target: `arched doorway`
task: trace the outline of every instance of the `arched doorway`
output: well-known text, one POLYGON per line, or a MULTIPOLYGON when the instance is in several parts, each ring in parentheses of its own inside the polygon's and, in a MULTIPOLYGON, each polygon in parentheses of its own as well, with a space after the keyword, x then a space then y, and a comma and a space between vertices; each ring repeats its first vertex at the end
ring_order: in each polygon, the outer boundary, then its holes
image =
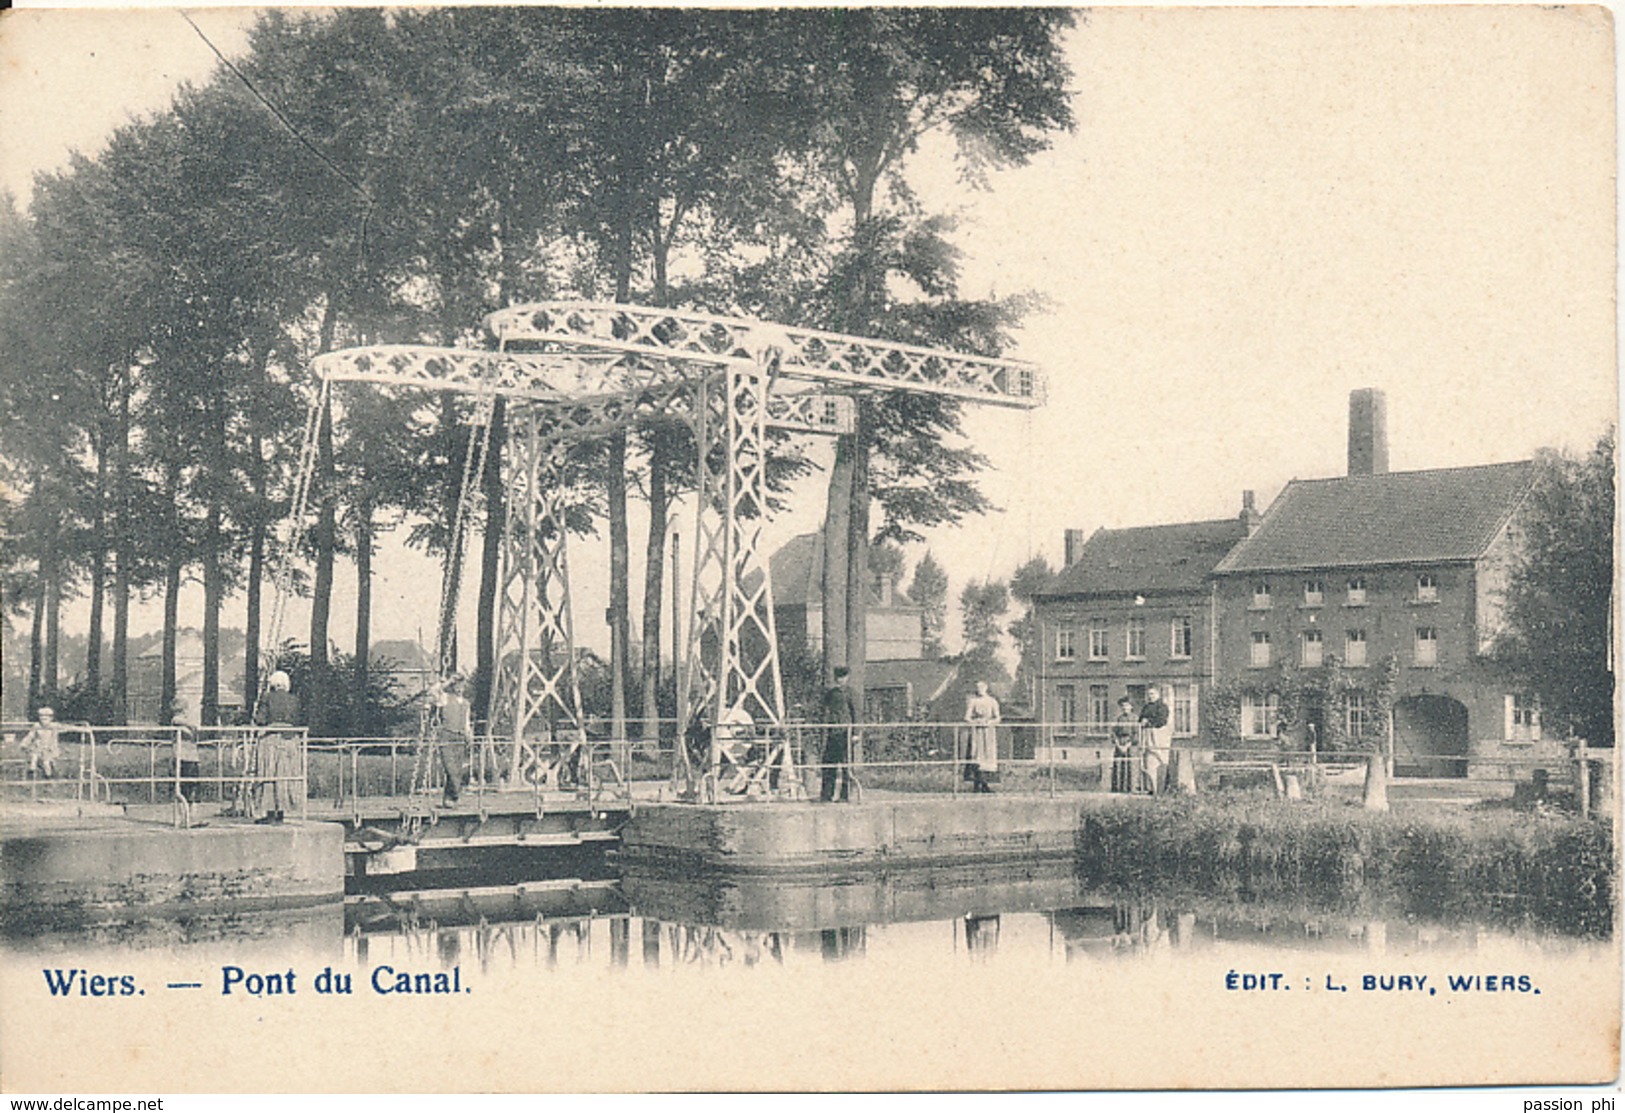
POLYGON ((1466 777, 1469 741, 1468 711, 1462 703, 1448 696, 1423 695, 1401 698, 1394 703, 1394 770, 1396 776, 1431 777, 1466 777))

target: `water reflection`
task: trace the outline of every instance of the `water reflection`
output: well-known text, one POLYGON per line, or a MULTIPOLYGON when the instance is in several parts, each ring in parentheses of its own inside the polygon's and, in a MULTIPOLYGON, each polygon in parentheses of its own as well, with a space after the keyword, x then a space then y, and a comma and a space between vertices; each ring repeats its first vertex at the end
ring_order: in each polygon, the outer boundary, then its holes
POLYGON ((628 972, 781 967, 794 964, 1043 962, 1128 964, 1247 952, 1332 955, 1462 954, 1509 941, 1541 954, 1600 950, 1608 944, 1530 930, 1508 932, 1477 922, 1437 922, 1372 908, 1329 909, 1298 905, 1107 893, 1088 889, 1065 863, 990 876, 975 869, 924 870, 803 880, 732 878, 691 879, 632 873, 616 881, 552 881, 512 887, 369 895, 314 908, 177 919, 131 917, 128 921, 9 937, 4 948, 14 956, 59 953, 166 952, 196 958, 216 951, 234 956, 308 954, 366 969, 388 963, 499 976, 517 969, 556 971, 585 966, 628 972))

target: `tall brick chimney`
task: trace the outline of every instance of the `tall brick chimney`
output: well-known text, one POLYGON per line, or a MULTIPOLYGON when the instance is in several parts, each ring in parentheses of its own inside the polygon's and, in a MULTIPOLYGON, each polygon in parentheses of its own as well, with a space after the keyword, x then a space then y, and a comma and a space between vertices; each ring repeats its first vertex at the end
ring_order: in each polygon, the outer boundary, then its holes
POLYGON ((1349 398, 1348 458, 1348 475, 1385 475, 1389 469, 1385 394, 1371 387, 1351 391, 1349 398))
POLYGON ((1242 510, 1239 517, 1245 528, 1245 535, 1249 537, 1257 530, 1261 520, 1261 516, 1256 508, 1255 492, 1249 488, 1242 491, 1242 510))
POLYGON ((1084 529, 1065 529, 1064 534, 1064 565, 1069 567, 1078 560, 1086 540, 1084 529))

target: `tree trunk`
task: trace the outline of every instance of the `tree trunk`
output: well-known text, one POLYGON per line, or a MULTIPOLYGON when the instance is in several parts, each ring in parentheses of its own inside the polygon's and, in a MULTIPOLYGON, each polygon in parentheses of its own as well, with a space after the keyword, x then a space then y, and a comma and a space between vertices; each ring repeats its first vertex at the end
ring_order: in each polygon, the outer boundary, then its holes
POLYGON ((29 678, 28 699, 28 714, 32 719, 41 703, 41 686, 43 670, 44 617, 46 606, 46 585, 43 575, 39 579, 31 625, 29 678))
POLYGON ((375 535, 371 500, 363 497, 355 509, 355 559, 357 579, 355 622, 354 666, 355 687, 351 728, 363 736, 371 736, 377 733, 372 717, 368 695, 370 687, 370 631, 372 560, 375 535))
MULTIPOLYGON (((316 553, 308 651, 309 657, 310 689, 305 698, 306 721, 312 734, 319 737, 329 734, 330 681, 328 652, 329 628, 337 535, 335 473, 331 401, 325 399, 318 423, 317 469, 313 490, 318 500, 318 517, 315 540, 316 553)), ((319 337, 319 351, 324 353, 332 349, 337 317, 336 301, 330 295, 325 309, 319 337)))
POLYGON ((826 517, 823 529, 823 564, 820 584, 823 679, 826 684, 832 681, 834 668, 849 666, 847 607, 848 553, 852 500, 852 478, 856 454, 855 434, 837 437, 835 458, 830 471, 826 517))
POLYGON ((58 702, 60 639, 60 607, 62 567, 59 557, 58 538, 53 536, 50 543, 48 572, 45 577, 45 612, 44 651, 42 663, 42 680, 43 698, 54 707, 58 702))
POLYGON ((242 687, 245 709, 253 704, 258 691, 260 641, 262 636, 262 585, 265 573, 265 552, 266 530, 264 511, 267 504, 267 480, 263 463, 263 441, 257 429, 251 436, 252 472, 254 508, 250 532, 248 577, 246 585, 245 648, 242 687))
POLYGON ((331 696, 330 688, 329 631, 337 533, 334 452, 331 417, 331 403, 323 406, 319 421, 315 489, 318 499, 318 516, 315 540, 316 553, 308 651, 309 657, 309 691, 305 698, 306 720, 314 737, 329 736, 331 696))
MULTIPOLYGON (((659 736, 659 704, 661 661, 660 639, 662 623, 665 541, 668 518, 667 474, 669 459, 664 439, 667 434, 657 428, 650 437, 649 490, 649 522, 645 556, 645 580, 642 623, 642 658, 641 662, 642 712, 637 737, 657 740, 659 736)), ((674 596, 678 585, 673 584, 674 596)))
POLYGON ((223 596, 223 573, 221 567, 221 512, 219 491, 213 491, 206 519, 206 533, 203 557, 203 583, 204 589, 202 687, 200 706, 194 710, 200 715, 198 722, 203 725, 216 725, 219 721, 219 680, 220 612, 223 596))
POLYGON ((106 439, 106 423, 102 421, 95 445, 97 469, 91 528, 91 543, 93 547, 90 576, 90 611, 87 638, 85 685, 92 701, 94 721, 102 722, 104 705, 102 685, 102 650, 104 618, 104 600, 107 574, 106 511, 109 470, 106 439))
MULTIPOLYGON (((249 519, 249 566, 246 586, 245 645, 242 685, 245 712, 251 707, 258 693, 262 631, 262 586, 265 575, 267 516, 269 504, 267 469, 264 460, 264 436, 257 407, 250 425, 250 452, 248 468, 252 494, 252 509, 249 519)), ((268 367, 273 348, 268 342, 255 353, 259 387, 263 388, 268 381, 268 367)))
MULTIPOLYGON (((439 600, 442 612, 436 616, 436 644, 443 659, 431 663, 433 668, 451 673, 456 672, 458 663, 456 618, 457 588, 460 583, 461 541, 454 536, 458 519, 461 469, 466 453, 459 450, 459 423, 455 397, 448 392, 440 396, 440 422, 446 459, 443 492, 443 511, 447 542, 443 571, 443 581, 452 593, 452 598, 439 600)), ((467 432, 471 437, 474 431, 470 428, 467 432)))
POLYGON ((871 404, 866 400, 859 400, 857 426, 853 436, 854 445, 847 542, 846 617, 846 658, 850 674, 848 682, 854 706, 861 714, 864 705, 865 679, 867 651, 868 559, 870 524, 870 453, 873 419, 871 404))
POLYGON ((158 720, 162 721, 175 701, 177 693, 177 675, 178 607, 183 567, 182 548, 177 539, 172 545, 165 561, 164 602, 159 702, 157 713, 158 720))
POLYGON ((627 517, 626 477, 627 433, 622 429, 607 438, 608 472, 607 492, 611 551, 610 555, 611 699, 611 729, 613 739, 627 738, 626 680, 630 637, 629 610, 629 534, 627 517))
POLYGON ((482 488, 486 509, 486 519, 482 544, 481 581, 477 599, 476 670, 473 678, 472 703, 475 713, 484 719, 483 733, 488 731, 496 671, 497 603, 500 586, 502 548, 506 515, 503 458, 506 430, 505 401, 499 397, 493 402, 486 460, 483 465, 482 488))
POLYGON ((209 421, 205 489, 208 501, 203 552, 203 572, 204 590, 202 686, 200 706, 193 709, 202 725, 219 724, 220 662, 220 614, 225 592, 223 505, 232 482, 231 469, 227 448, 227 406, 224 362, 216 359, 210 379, 212 389, 208 402, 209 421))
POLYGON ((133 583, 134 549, 128 487, 131 376, 127 367, 121 374, 119 382, 118 423, 114 445, 115 539, 114 612, 112 646, 112 674, 109 693, 109 719, 113 725, 122 725, 128 722, 128 668, 129 604, 133 583))

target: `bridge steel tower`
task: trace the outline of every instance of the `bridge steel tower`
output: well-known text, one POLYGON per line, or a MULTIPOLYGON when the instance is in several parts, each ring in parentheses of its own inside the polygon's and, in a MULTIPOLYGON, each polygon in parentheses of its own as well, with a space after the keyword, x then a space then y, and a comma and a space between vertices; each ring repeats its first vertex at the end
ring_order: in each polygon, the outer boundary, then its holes
MULTIPOLYGON (((698 716, 712 725, 747 720, 773 731, 783 724, 785 709, 768 569, 760 540, 766 517, 766 441, 769 428, 828 435, 852 430, 852 394, 904 391, 945 396, 979 404, 1031 410, 1043 403, 1043 384, 1030 364, 743 319, 616 303, 561 301, 512 306, 484 319, 498 350, 377 345, 333 351, 314 360, 322 405, 336 381, 508 398, 510 419, 504 459, 507 506, 498 619, 498 671, 488 718, 513 744, 513 775, 537 738, 580 743, 584 738, 571 613, 564 519, 568 506, 562 463, 570 445, 651 421, 681 419, 693 428, 698 454, 699 498, 687 652, 679 688, 680 724, 698 716)), ((308 423, 295 489, 308 492, 314 433, 308 423)), ((720 764, 714 740, 707 771, 692 770, 679 744, 681 771, 691 790, 720 764)))

